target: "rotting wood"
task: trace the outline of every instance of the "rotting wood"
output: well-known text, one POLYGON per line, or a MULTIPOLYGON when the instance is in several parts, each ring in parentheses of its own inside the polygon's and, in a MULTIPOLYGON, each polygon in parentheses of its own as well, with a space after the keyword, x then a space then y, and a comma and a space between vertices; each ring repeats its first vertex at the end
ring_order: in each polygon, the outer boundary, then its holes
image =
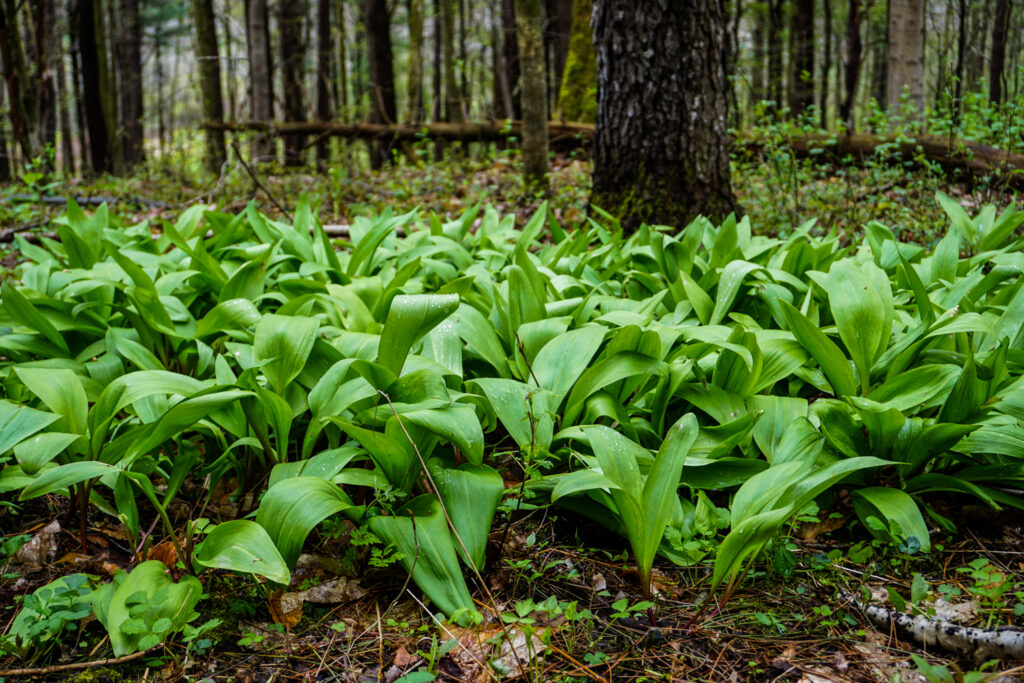
POLYGON ((851 601, 860 608, 868 619, 879 628, 885 630, 892 628, 926 647, 937 646, 949 651, 972 655, 982 661, 993 657, 1019 659, 1024 658, 1024 630, 1006 629, 990 630, 959 625, 948 621, 929 618, 924 615, 913 616, 878 605, 866 604, 851 596, 851 601))

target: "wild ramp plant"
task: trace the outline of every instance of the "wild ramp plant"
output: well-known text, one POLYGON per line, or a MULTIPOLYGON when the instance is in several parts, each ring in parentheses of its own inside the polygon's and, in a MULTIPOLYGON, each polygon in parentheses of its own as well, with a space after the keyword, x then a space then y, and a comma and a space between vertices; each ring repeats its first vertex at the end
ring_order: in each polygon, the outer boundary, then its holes
POLYGON ((625 238, 615 224, 592 222, 566 232, 542 209, 522 228, 488 208, 475 207, 455 221, 409 214, 358 218, 338 252, 303 201, 291 226, 249 208, 235 216, 195 206, 154 234, 147 223, 122 227, 102 208, 89 217, 72 203, 55 240, 18 244, 25 260, 0 290, 0 493, 24 500, 45 495, 74 496, 85 524, 92 513, 113 516, 136 543, 155 514, 188 575, 226 569, 285 584, 308 536, 321 522, 338 514, 398 550, 403 567, 436 608, 464 624, 479 619, 464 573, 485 574, 485 543, 498 512, 553 504, 594 520, 625 538, 646 589, 655 555, 685 565, 714 556, 713 586, 735 585, 748 563, 812 500, 827 508, 835 484, 852 492, 852 509, 836 508, 881 539, 927 552, 930 525, 952 526, 926 503, 933 492, 973 497, 992 506, 1023 507, 1013 490, 1024 480, 1024 390, 1021 383, 1024 313, 1020 227, 1024 212, 984 209, 972 219, 942 200, 954 226, 932 251, 898 242, 887 226, 869 224, 863 240, 846 246, 808 223, 783 240, 754 234, 749 220, 695 221, 677 234, 650 225, 625 238), (218 487, 232 491, 239 516, 200 529, 172 503, 186 494, 205 503, 218 487), (514 486, 503 483, 513 471, 526 473, 514 486))

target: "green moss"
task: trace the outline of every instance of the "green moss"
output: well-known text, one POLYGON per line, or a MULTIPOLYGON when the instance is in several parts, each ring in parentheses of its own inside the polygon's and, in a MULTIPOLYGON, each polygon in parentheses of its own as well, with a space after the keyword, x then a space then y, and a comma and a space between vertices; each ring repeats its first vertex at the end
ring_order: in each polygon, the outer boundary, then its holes
POLYGON ((592 0, 574 0, 573 15, 573 23, 568 56, 559 93, 559 118, 563 120, 592 123, 596 121, 597 109, 597 73, 596 58, 590 26, 590 18, 592 11, 592 0))

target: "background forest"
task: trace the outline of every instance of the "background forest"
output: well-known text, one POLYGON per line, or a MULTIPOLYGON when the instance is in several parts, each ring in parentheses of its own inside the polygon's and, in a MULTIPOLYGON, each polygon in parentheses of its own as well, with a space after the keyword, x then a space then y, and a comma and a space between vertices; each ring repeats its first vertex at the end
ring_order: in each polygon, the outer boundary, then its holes
POLYGON ((592 681, 868 681, 954 683, 1021 680, 1024 634, 1024 213, 1014 205, 1024 179, 1024 7, 1010 0, 0 0, 0 683, 17 680, 592 681))

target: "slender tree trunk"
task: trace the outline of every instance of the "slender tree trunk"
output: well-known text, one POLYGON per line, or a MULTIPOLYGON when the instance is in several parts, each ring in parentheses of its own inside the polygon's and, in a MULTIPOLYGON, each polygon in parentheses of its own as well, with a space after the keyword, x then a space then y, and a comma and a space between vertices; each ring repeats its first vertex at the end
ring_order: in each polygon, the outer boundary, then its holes
POLYGON ((832 0, 822 0, 823 4, 824 26, 824 51, 821 78, 821 101, 820 124, 823 129, 828 129, 828 116, 830 85, 830 73, 832 69, 832 50, 833 32, 832 9, 832 0))
POLYGON ((593 0, 574 0, 573 21, 569 51, 558 99, 559 104, 560 118, 568 121, 595 122, 597 112, 597 66, 590 23, 593 7, 593 0))
POLYGON ((766 97, 765 87, 766 83, 766 71, 765 67, 767 26, 765 10, 761 5, 751 6, 752 20, 751 38, 752 42, 753 62, 751 70, 751 103, 755 105, 766 97))
MULTIPOLYGON (((8 182, 11 178, 11 161, 9 155, 8 146, 4 127, 0 125, 0 182, 8 182)), ((0 88, 0 108, 2 108, 5 98, 5 88, 0 88)), ((2 68, 2 63, 0 63, 0 68, 2 68)))
MULTIPOLYGON (((316 104, 317 120, 326 121, 331 119, 331 101, 330 94, 332 78, 332 57, 330 9, 331 0, 317 0, 317 81, 316 86, 317 100, 316 104)), ((324 170, 329 160, 330 145, 328 139, 323 139, 316 145, 316 156, 319 167, 324 170)))
POLYGON ((347 35, 347 28, 345 22, 345 0, 337 0, 335 8, 336 14, 336 23, 338 31, 338 114, 340 118, 347 119, 349 102, 348 91, 348 76, 347 35))
POLYGON ((107 124, 107 137, 110 147, 111 171, 116 175, 122 175, 125 171, 125 166, 120 134, 120 123, 119 72, 117 54, 120 49, 120 42, 117 38, 117 13, 115 7, 116 0, 103 0, 97 3, 97 43, 100 60, 101 98, 107 124))
MULTIPOLYGON (((253 119, 259 121, 273 121, 273 72, 271 57, 267 0, 246 0, 246 18, 247 50, 249 62, 249 73, 250 105, 253 119)), ((267 161, 274 158, 273 140, 265 134, 257 134, 252 138, 251 155, 254 161, 267 161)))
POLYGON ((84 97, 82 87, 82 65, 80 45, 81 32, 79 0, 68 0, 65 8, 68 21, 68 28, 70 36, 70 61, 71 79, 70 102, 74 106, 76 127, 78 133, 80 166, 83 171, 88 167, 90 158, 88 134, 85 114, 84 97))
POLYGON ((791 49, 789 103, 793 115, 803 113, 814 104, 814 55, 815 51, 814 30, 815 4, 814 0, 795 0, 791 6, 790 39, 791 49))
POLYGON ((55 77, 56 73, 56 61, 60 58, 60 53, 56 30, 56 0, 37 0, 32 15, 35 31, 34 51, 36 96, 35 101, 35 119, 39 128, 40 144, 52 146, 56 142, 58 101, 55 77))
POLYGON ((990 101, 998 103, 1002 101, 1004 89, 1003 84, 1003 76, 1008 28, 1009 12, 1009 0, 996 0, 994 20, 992 30, 992 46, 989 73, 989 91, 990 101))
POLYGON ((854 110, 861 69, 862 51, 862 41, 860 32, 861 16, 861 0, 850 0, 845 37, 847 54, 846 55, 844 80, 845 94, 840 108, 839 119, 845 126, 847 132, 851 133, 855 131, 854 110))
POLYGON ((887 99, 890 107, 899 108, 905 87, 909 93, 909 103, 915 110, 914 118, 923 116, 924 106, 923 92, 924 72, 924 4, 922 0, 889 0, 889 25, 888 30, 889 42, 888 87, 887 99))
POLYGON ((554 110, 557 104, 570 46, 573 18, 573 0, 545 0, 546 19, 544 29, 545 53, 547 57, 549 88, 549 109, 554 110))
POLYGON ((165 93, 164 95, 165 79, 163 61, 162 40, 160 35, 157 35, 154 44, 155 75, 157 94, 157 133, 159 152, 161 156, 166 154, 167 147, 166 132, 165 93))
POLYGON ((770 99, 775 103, 776 107, 781 107, 784 99, 784 78, 783 47, 782 38, 784 7, 782 0, 768 0, 768 89, 770 99))
POLYGON ((421 123, 423 119, 423 41, 424 19, 424 0, 408 0, 409 24, 409 63, 407 93, 406 120, 411 123, 421 123))
POLYGON ((965 55, 967 40, 967 0, 959 0, 959 17, 957 51, 957 57, 955 70, 954 101, 954 121, 958 123, 961 109, 965 65, 965 55))
POLYGON ((224 63, 226 73, 225 75, 224 90, 227 96, 227 106, 226 115, 229 120, 238 120, 238 106, 236 88, 236 67, 233 50, 234 37, 230 28, 231 12, 232 7, 229 0, 225 0, 222 16, 222 22, 225 26, 224 47, 225 56, 224 63))
POLYGON ((459 72, 460 98, 465 108, 464 117, 469 116, 469 109, 472 103, 469 92, 469 61, 466 44, 468 31, 467 26, 467 0, 458 0, 458 19, 459 23, 458 34, 458 62, 460 66, 459 72))
POLYGON ((453 0, 439 0, 442 22, 442 40, 444 52, 443 67, 447 120, 451 122, 464 122, 462 101, 460 95, 460 90, 457 83, 455 65, 456 58, 455 47, 455 26, 453 0))
POLYGON ((684 226, 699 214, 716 221, 739 209, 731 189, 727 131, 728 113, 728 85, 725 72, 726 18, 719 0, 694 0, 685 3, 651 2, 638 5, 630 0, 595 0, 593 29, 598 68, 598 116, 595 134, 592 204, 616 215, 628 231, 644 223, 684 226))
MULTIPOLYGON (((305 98, 302 78, 305 50, 303 40, 303 24, 305 13, 305 3, 297 0, 280 0, 278 7, 278 23, 280 43, 281 66, 285 121, 300 121, 306 118, 305 98)), ((284 138, 285 156, 285 165, 289 167, 303 166, 305 135, 289 135, 284 138)))
MULTIPOLYGON (((371 122, 377 123, 394 124, 397 120, 396 102, 390 34, 390 16, 386 0, 364 0, 364 18, 366 25, 370 72, 371 122)), ((371 168, 378 169, 390 159, 390 143, 376 142, 371 147, 371 168)))
POLYGON ((140 17, 139 10, 139 0, 118 0, 118 48, 115 52, 121 77, 120 98, 120 120, 121 148, 124 161, 128 171, 144 159, 142 118, 143 114, 143 100, 140 17))
POLYGON ((528 192, 537 190, 546 193, 548 189, 548 125, 545 71, 543 53, 543 18, 544 8, 541 0, 516 0, 515 7, 517 21, 519 49, 523 81, 523 141, 522 145, 524 184, 528 192))
MULTIPOLYGON (((434 14, 432 25, 433 30, 432 35, 433 58, 432 71, 432 84, 433 96, 431 110, 431 121, 435 123, 445 121, 447 113, 444 103, 443 67, 443 42, 442 38, 443 28, 443 21, 441 5, 442 0, 434 0, 433 6, 434 14)), ((443 158, 444 146, 442 140, 435 140, 434 147, 434 160, 440 162, 443 158)))
POLYGON ((888 16, 889 5, 887 5, 887 15, 885 24, 881 25, 877 22, 871 21, 871 48, 873 64, 872 83, 872 94, 882 111, 888 108, 888 71, 889 67, 888 28, 889 21, 888 16))
MULTIPOLYGON (((212 0, 191 0, 195 31, 196 51, 199 62, 199 70, 204 117, 209 121, 223 121, 223 114, 219 54, 212 0)), ((207 128, 206 166, 211 173, 218 174, 226 158, 225 141, 223 132, 207 128)))
MULTIPOLYGON (((69 84, 63 51, 61 47, 56 47, 57 55, 55 60, 57 71, 56 78, 59 91, 58 100, 61 146, 62 168, 66 176, 74 174, 76 169, 75 158, 72 145, 71 106, 71 97, 72 93, 69 84)), ((64 28, 67 29, 67 21, 64 21, 64 28)))
POLYGON ((523 114, 522 109, 522 102, 520 94, 520 69, 514 0, 502 0, 502 25, 504 56, 505 80, 510 91, 512 104, 510 117, 514 119, 521 119, 523 114))

